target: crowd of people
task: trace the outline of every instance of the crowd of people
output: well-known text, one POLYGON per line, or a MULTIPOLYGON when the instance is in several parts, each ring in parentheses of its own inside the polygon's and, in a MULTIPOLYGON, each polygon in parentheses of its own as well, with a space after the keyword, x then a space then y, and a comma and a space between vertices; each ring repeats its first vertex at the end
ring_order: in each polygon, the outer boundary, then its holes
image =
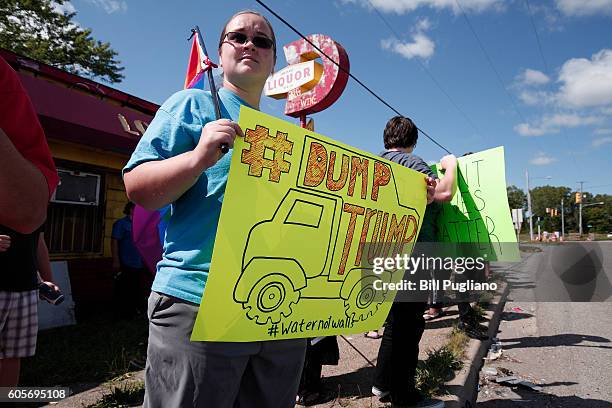
MULTIPOLYGON (((224 154, 220 146, 233 146, 235 138, 244 136, 237 122, 241 105, 259 109, 264 83, 275 67, 277 46, 273 27, 265 17, 255 11, 242 11, 232 16, 224 26, 219 39, 218 52, 223 71, 223 85, 218 94, 222 119, 216 117, 214 103, 210 92, 194 89, 179 91, 163 103, 123 170, 126 192, 132 202, 152 211, 171 204, 171 215, 166 228, 163 258, 158 264, 148 300, 149 335, 145 376, 145 407, 291 407, 295 404, 312 405, 322 398, 321 365, 338 363, 338 346, 335 337, 248 342, 191 342, 190 337, 208 277, 215 237, 229 171, 231 152, 224 154)), ((0 124, 0 154, 4 159, 0 180, 0 267, 21 272, 1 275, 0 285, 0 386, 16 385, 19 373, 19 358, 34 355, 36 340, 36 288, 40 281, 57 289, 50 276, 42 229, 48 200, 59 180, 42 131, 29 101, 13 70, 0 58, 2 120, 0 124)), ((419 346, 426 319, 441 316, 439 307, 434 298, 429 306, 423 301, 396 301, 392 306, 383 332, 372 389, 373 394, 392 403, 394 407, 433 406, 416 389, 415 378, 419 346)), ((428 202, 418 242, 436 241, 436 219, 440 203, 450 201, 455 193, 457 160, 453 155, 442 157, 441 166, 446 175, 440 179, 415 152, 419 131, 410 119, 398 116, 388 121, 383 133, 384 150, 381 157, 423 173, 428 202)), ((120 299, 128 299, 138 284, 135 277, 147 274, 131 240, 133 204, 127 203, 124 218, 114 223, 112 237, 113 261, 120 299)), ((472 337, 485 339, 466 301, 462 303, 460 326, 472 337)), ((138 311, 138 304, 119 303, 125 311, 138 311)))

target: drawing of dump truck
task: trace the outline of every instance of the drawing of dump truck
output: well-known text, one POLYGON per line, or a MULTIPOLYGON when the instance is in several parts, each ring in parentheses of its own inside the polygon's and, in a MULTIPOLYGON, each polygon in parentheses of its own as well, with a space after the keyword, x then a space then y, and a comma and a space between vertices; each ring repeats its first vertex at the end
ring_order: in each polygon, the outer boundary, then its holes
MULTIPOLYGON (((415 241, 420 218, 413 208, 400 204, 392 171, 389 165, 380 161, 388 171, 388 194, 394 197, 395 212, 351 204, 347 198, 330 191, 323 182, 319 183, 305 181, 304 171, 300 171, 297 187, 289 189, 275 210, 271 218, 257 223, 250 228, 242 259, 242 270, 233 292, 234 301, 241 304, 248 318, 258 324, 277 323, 292 314, 293 305, 304 299, 343 299, 346 315, 356 321, 366 320, 375 314, 385 297, 385 292, 373 289, 374 280, 391 281, 392 273, 374 275, 371 264, 361 261, 371 255, 364 252, 370 251, 377 252, 376 245, 362 245, 365 238, 370 242, 379 238, 378 253, 382 253, 391 246, 415 241), (385 235, 394 239, 384 239, 385 235)), ((308 154, 307 144, 303 153, 308 154)))

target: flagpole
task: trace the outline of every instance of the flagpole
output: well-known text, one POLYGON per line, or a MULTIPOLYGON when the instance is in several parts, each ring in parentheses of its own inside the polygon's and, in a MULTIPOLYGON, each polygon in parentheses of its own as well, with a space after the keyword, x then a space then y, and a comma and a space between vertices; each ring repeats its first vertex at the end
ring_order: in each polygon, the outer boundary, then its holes
MULTIPOLYGON (((206 73, 207 74, 212 97, 214 106, 216 119, 221 119, 221 114, 218 96, 215 84, 214 83, 212 71, 212 67, 209 68, 206 73)), ((197 36, 198 42, 207 57, 208 55, 199 27, 196 25, 194 30, 197 36)), ((224 143, 220 146, 222 153, 228 153, 229 149, 228 145, 224 143)))

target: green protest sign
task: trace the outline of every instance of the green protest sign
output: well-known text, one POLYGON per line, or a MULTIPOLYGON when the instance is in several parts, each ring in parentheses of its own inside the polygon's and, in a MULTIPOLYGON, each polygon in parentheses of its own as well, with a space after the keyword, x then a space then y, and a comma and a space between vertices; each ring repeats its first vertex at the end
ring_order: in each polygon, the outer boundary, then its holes
MULTIPOLYGON (((452 201, 443 205, 438 221, 438 242, 472 243, 469 256, 481 256, 490 261, 516 261, 520 260, 517 240, 513 226, 507 198, 505 176, 504 147, 498 147, 458 158, 457 191, 452 201)), ((444 177, 435 164, 432 168, 440 178, 444 177)))

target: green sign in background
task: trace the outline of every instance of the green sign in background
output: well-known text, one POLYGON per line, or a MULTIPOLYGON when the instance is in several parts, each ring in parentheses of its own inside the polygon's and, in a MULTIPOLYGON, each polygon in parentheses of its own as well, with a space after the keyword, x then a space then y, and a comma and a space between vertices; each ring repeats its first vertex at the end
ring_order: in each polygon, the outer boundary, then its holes
MULTIPOLYGON (((516 261, 520 260, 516 234, 513 225, 507 198, 505 175, 504 148, 498 147, 458 158, 458 170, 457 191, 451 202, 442 205, 442 210, 438 219, 438 242, 473 243, 465 253, 457 255, 474 256, 481 256, 490 261, 516 261)), ((435 164, 432 169, 437 172, 439 177, 444 177, 435 164)))

